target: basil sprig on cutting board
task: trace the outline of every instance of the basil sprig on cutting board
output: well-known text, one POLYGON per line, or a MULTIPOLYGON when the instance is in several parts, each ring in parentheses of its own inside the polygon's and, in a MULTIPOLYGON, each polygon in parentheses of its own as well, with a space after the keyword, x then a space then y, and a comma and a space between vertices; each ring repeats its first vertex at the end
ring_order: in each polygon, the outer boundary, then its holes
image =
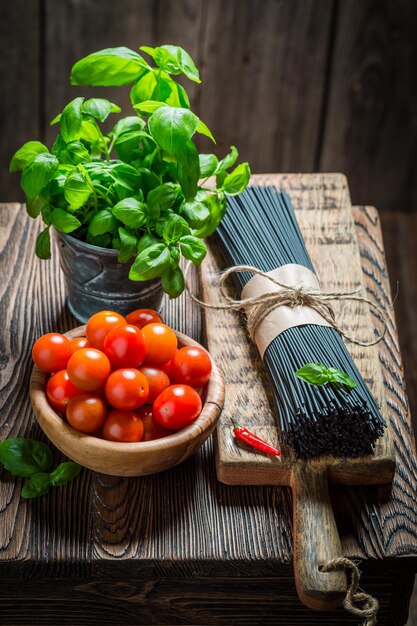
POLYGON ((328 367, 322 363, 310 363, 306 364, 296 371, 296 376, 304 381, 314 385, 319 386, 331 383, 346 389, 353 389, 358 385, 348 374, 337 368, 332 367, 328 367))
POLYGON ((48 473, 53 463, 53 456, 49 446, 39 441, 26 438, 9 438, 0 443, 0 463, 15 476, 27 478, 20 495, 27 500, 47 494, 50 487, 58 487, 67 483, 77 476, 82 469, 80 465, 71 461, 61 463, 52 471, 48 473))

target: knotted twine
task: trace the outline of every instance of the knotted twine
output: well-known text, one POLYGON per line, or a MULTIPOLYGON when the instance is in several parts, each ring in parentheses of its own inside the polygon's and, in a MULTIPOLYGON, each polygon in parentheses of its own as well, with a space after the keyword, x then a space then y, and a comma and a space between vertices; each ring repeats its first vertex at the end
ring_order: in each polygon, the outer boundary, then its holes
MULTIPOLYGON (((348 292, 326 292, 301 286, 293 286, 282 283, 271 276, 255 267, 244 265, 234 266, 219 274, 219 290, 226 303, 220 304, 208 303, 201 300, 193 294, 188 283, 188 274, 192 262, 188 262, 184 272, 186 289, 191 299, 202 307, 217 310, 246 310, 248 332, 253 340, 257 328, 269 313, 278 307, 285 306, 292 308, 299 306, 306 306, 313 309, 346 340, 357 345, 368 347, 378 344, 383 338, 387 330, 387 324, 384 310, 369 299, 358 294, 361 289, 348 292), (333 300, 350 300, 366 304, 377 313, 383 324, 383 330, 374 340, 364 341, 349 335, 337 324, 334 311, 328 301, 333 300), (238 272, 248 272, 267 279, 280 288, 280 291, 272 291, 257 296, 238 299, 233 298, 227 293, 225 284, 230 275, 238 272)), ((366 618, 362 626, 375 626, 377 622, 377 613, 379 609, 379 604, 377 599, 370 595, 358 590, 360 578, 360 572, 356 564, 346 557, 338 557, 320 566, 320 571, 327 572, 339 569, 351 570, 351 581, 348 587, 343 604, 344 609, 361 618, 366 618), (354 603, 364 603, 361 609, 354 603)))
POLYGON ((358 591, 360 576, 360 572, 356 564, 346 557, 338 557, 324 564, 319 568, 321 572, 327 572, 342 569, 351 570, 351 582, 347 589, 346 596, 343 602, 343 607, 349 612, 361 618, 366 618, 362 626, 375 626, 377 622, 377 615, 379 608, 379 603, 377 599, 370 595, 362 591, 358 591), (358 607, 354 603, 363 603, 362 609, 358 607))
POLYGON ((238 265, 231 267, 219 274, 219 289, 226 303, 220 304, 208 303, 201 300, 192 293, 187 280, 191 262, 186 265, 184 274, 185 278, 185 285, 189 295, 194 302, 205 308, 217 310, 233 310, 237 311, 245 309, 247 318, 247 324, 249 335, 253 339, 258 327, 269 313, 280 306, 286 306, 293 308, 300 306, 306 306, 313 309, 346 340, 354 344, 366 347, 374 346, 382 340, 387 330, 387 323, 385 317, 385 313, 382 308, 367 298, 358 294, 362 288, 349 292, 328 292, 301 286, 293 286, 282 283, 263 271, 255 267, 244 265, 238 265), (367 304, 377 313, 383 324, 383 330, 375 339, 368 341, 363 341, 346 333, 337 323, 333 309, 328 302, 332 300, 347 301, 354 301, 367 304), (225 283, 230 276, 238 272, 246 272, 261 276, 280 288, 280 291, 271 291, 258 296, 236 299, 230 296, 226 291, 225 283))

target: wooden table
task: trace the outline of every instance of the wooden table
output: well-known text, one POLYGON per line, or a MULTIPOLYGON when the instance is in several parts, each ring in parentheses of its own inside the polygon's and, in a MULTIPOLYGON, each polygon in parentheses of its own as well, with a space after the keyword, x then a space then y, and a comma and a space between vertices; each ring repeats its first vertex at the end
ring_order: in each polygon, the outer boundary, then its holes
MULTIPOLYGON (((288 489, 275 487, 229 487, 216 481, 212 441, 208 441, 198 454, 170 472, 138 479, 119 479, 84 471, 77 480, 41 499, 25 502, 19 500, 20 482, 3 471, 0 488, 0 623, 9 625, 128 624, 211 624, 246 626, 285 624, 357 624, 357 619, 341 610, 330 613, 314 613, 301 605, 295 591, 292 568, 291 497, 288 489)), ((65 308, 65 295, 56 255, 50 263, 37 260, 34 255, 34 241, 39 226, 27 217, 22 205, 0 205, 1 329, 0 383, 1 393, 0 439, 20 435, 42 438, 39 427, 35 424, 27 394, 31 366, 30 349, 36 337, 51 330, 65 331, 77 324, 65 308)), ((391 495, 385 503, 377 504, 379 495, 374 488, 333 489, 333 496, 345 554, 360 559, 363 574, 362 587, 380 599, 379 626, 405 624, 417 558, 417 517, 415 501, 417 467, 410 421, 398 424, 397 452, 398 466, 391 495)), ((200 339, 202 332, 200 312, 183 297, 165 305, 165 318, 178 329, 200 339)), ((395 411, 408 415, 403 397, 398 397, 395 411)))

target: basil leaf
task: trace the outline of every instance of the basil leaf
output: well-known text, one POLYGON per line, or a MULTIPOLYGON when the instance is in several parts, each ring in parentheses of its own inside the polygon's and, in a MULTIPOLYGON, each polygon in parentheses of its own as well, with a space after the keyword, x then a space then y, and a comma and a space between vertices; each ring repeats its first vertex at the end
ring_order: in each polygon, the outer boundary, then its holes
POLYGON ((64 196, 72 209, 75 210, 83 206, 89 198, 92 192, 91 186, 78 169, 74 168, 67 177, 64 186, 64 196))
POLYGON ((188 109, 175 107, 170 107, 164 106, 155 111, 150 117, 148 121, 149 130, 154 139, 160 147, 171 155, 175 155, 180 152, 184 144, 188 142, 195 132, 199 122, 198 117, 188 109))
POLYGON ((147 196, 147 201, 148 207, 153 214, 155 214, 155 208, 157 212, 156 218, 159 216, 159 213, 168 209, 172 206, 177 196, 178 187, 170 183, 166 183, 159 186, 150 191, 147 196))
POLYGON ((162 286, 164 291, 172 298, 176 298, 184 291, 185 285, 184 276, 182 271, 180 267, 173 268, 169 267, 162 273, 161 280, 162 286))
POLYGON ((38 497, 44 495, 48 493, 50 484, 49 479, 49 475, 46 473, 36 473, 27 480, 21 491, 21 496, 26 499, 30 499, 38 497))
POLYGON ((215 138, 214 137, 212 133, 205 123, 200 120, 199 121, 196 130, 197 133, 202 134, 208 137, 216 144, 215 138))
POLYGON ((191 80, 197 83, 200 83, 199 73, 191 56, 181 47, 172 45, 164 45, 159 47, 154 48, 143 46, 140 49, 150 55, 158 66, 165 71, 174 75, 182 73, 186 75, 191 80))
POLYGON ((111 232, 115 229, 117 225, 117 221, 115 217, 110 209, 102 209, 95 213, 88 225, 88 231, 93 237, 106 233, 111 232))
POLYGON ((149 71, 141 75, 139 79, 133 86, 130 92, 130 99, 133 106, 143 101, 149 101, 147 100, 158 99, 152 97, 157 86, 158 79, 153 71, 149 71))
POLYGON ((146 206, 134 198, 130 197, 122 200, 115 205, 112 209, 113 215, 124 224, 133 228, 139 228, 146 223, 146 206))
POLYGON ((223 192, 218 194, 207 195, 203 202, 208 206, 210 213, 210 219, 194 234, 200 238, 207 237, 215 231, 225 214, 226 210, 226 201, 223 192))
POLYGON ((140 238, 138 248, 137 250, 138 254, 139 254, 145 250, 145 249, 155 245, 155 244, 159 244, 162 242, 152 235, 146 234, 140 238))
POLYGON ((48 446, 40 441, 24 438, 9 438, 0 443, 0 461, 6 469, 16 476, 28 477, 39 472, 49 469, 52 464, 53 460, 52 452, 48 446))
POLYGON ((28 141, 20 148, 15 152, 10 162, 9 171, 13 173, 13 172, 22 171, 38 154, 47 153, 49 152, 47 147, 43 144, 38 141, 28 141))
POLYGON ((230 147, 231 152, 227 155, 221 160, 219 162, 216 171, 216 173, 224 172, 228 169, 234 165, 239 155, 237 149, 233 146, 230 147))
POLYGON ((45 259, 51 259, 51 252, 50 237, 49 226, 42 231, 42 232, 38 234, 36 241, 35 248, 35 253, 38 258, 45 259))
POLYGON ((33 158, 28 164, 23 171, 21 181, 22 189, 29 198, 35 198, 53 177, 57 170, 59 163, 57 157, 48 153, 40 153, 33 158))
POLYGON ((101 248, 107 248, 111 242, 112 241, 111 236, 107 233, 101 234, 103 235, 93 236, 87 231, 86 240, 86 242, 90 244, 91 245, 101 248))
POLYGON ((122 227, 118 229, 120 239, 120 243, 118 259, 119 263, 124 263, 134 256, 137 251, 138 243, 138 239, 135 234, 122 227))
POLYGON ((65 233, 70 233, 75 230, 81 226, 81 222, 74 216, 70 214, 64 210, 60 208, 54 208, 52 212, 52 225, 58 230, 65 233))
POLYGON ((193 262, 193 264, 197 265, 201 264, 207 253, 207 249, 205 243, 201 240, 193 236, 189 235, 181 238, 180 241, 180 248, 182 253, 185 258, 193 262))
POLYGON ((200 178, 206 178, 214 174, 219 163, 217 157, 213 154, 199 154, 200 178))
POLYGON ((313 363, 311 364, 307 364, 302 367, 295 372, 296 376, 301 379, 311 384, 319 386, 327 383, 330 381, 329 372, 327 366, 321 363, 313 363))
POLYGON ((139 281, 149 280, 160 276, 168 265, 170 260, 169 248, 164 243, 159 243, 146 248, 146 249, 137 256, 129 272, 129 279, 139 281))
POLYGON ((105 86, 117 86, 129 84, 136 80, 143 70, 150 67, 141 56, 132 50, 125 47, 117 47, 104 49, 91 54, 78 61, 73 67, 71 73, 71 85, 78 85, 105 86))
POLYGON ((49 479, 51 486, 56 487, 61 486, 67 483, 77 476, 81 471, 82 467, 77 463, 71 461, 67 462, 64 462, 57 466, 55 470, 50 474, 49 479))
MULTIPOLYGON (((64 144, 63 147, 58 150, 57 154, 61 163, 68 163, 74 165, 81 163, 89 162, 91 158, 90 154, 84 145, 84 144, 77 140, 64 144)), ((52 152, 54 153, 55 143, 52 152)))
POLYGON ((72 141, 77 140, 81 137, 82 113, 82 105, 85 98, 79 97, 72 101, 63 109, 60 120, 60 132, 64 141, 67 143, 72 141))
POLYGON ((328 373, 330 378, 330 382, 337 385, 351 389, 357 387, 357 383, 346 373, 339 369, 335 368, 328 368, 328 373))
POLYGON ((140 181, 140 176, 136 169, 129 165, 125 163, 121 163, 116 165, 111 169, 110 173, 113 179, 119 184, 131 191, 135 191, 139 187, 140 181))
POLYGON ((163 238, 166 243, 177 243, 181 238, 190 233, 190 229, 186 221, 178 215, 173 214, 167 221, 164 227, 163 232, 163 238))
POLYGON ((182 145, 177 155, 177 174, 185 199, 189 200, 194 198, 197 192, 198 185, 198 181, 200 177, 200 172, 198 151, 192 141, 188 141, 182 145))
POLYGON ((158 101, 150 100, 146 100, 144 101, 134 105, 133 108, 138 111, 142 113, 153 113, 158 109, 163 106, 164 106, 164 104, 158 101))
POLYGON ((223 185, 223 189, 227 194, 232 196, 240 194, 246 187, 250 179, 251 173, 249 166, 247 162, 238 165, 225 179, 223 185))
POLYGON ((26 202, 26 206, 27 212, 30 217, 35 218, 39 215, 43 208, 48 204, 49 200, 49 195, 46 193, 42 193, 33 198, 27 198, 26 202))
POLYGON ((100 98, 92 98, 85 101, 82 106, 82 112, 91 116, 97 119, 101 122, 105 121, 110 113, 117 113, 121 111, 120 107, 106 99, 100 98))
POLYGON ((145 126, 145 122, 140 118, 136 116, 128 116, 123 118, 116 123, 111 133, 111 134, 115 140, 119 137, 124 133, 128 133, 142 130, 145 126))
POLYGON ((210 212, 207 206, 201 202, 195 200, 183 203, 180 208, 180 213, 193 228, 200 228, 210 217, 210 212))

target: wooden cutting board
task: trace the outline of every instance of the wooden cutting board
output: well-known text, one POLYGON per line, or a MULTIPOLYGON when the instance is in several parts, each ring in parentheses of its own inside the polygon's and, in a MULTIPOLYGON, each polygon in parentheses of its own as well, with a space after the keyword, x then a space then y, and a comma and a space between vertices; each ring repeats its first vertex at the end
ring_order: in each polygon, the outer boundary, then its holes
MULTIPOLYGON (((239 313, 204 309, 207 345, 216 362, 223 368, 226 385, 226 400, 216 433, 215 445, 217 474, 220 481, 230 484, 287 485, 292 487, 294 496, 294 555, 295 577, 300 597, 305 604, 315 609, 330 609, 340 604, 346 593, 346 577, 342 572, 322 573, 317 569, 320 563, 341 555, 341 547, 328 494, 328 482, 350 485, 390 483, 395 467, 395 453, 389 427, 378 442, 372 456, 353 459, 324 458, 317 461, 294 461, 290 451, 283 448, 281 460, 259 453, 237 443, 233 436, 230 418, 234 418, 274 445, 280 446, 278 422, 274 413, 268 379, 256 348, 248 338, 243 317, 239 313)), ((381 300, 374 287, 374 282, 362 272, 358 238, 361 224, 355 225, 346 178, 340 174, 290 174, 286 175, 257 175, 252 177, 251 184, 284 187, 290 196, 310 255, 323 290, 350 292, 358 288, 363 288, 363 295, 380 304, 381 300)), ((366 348, 348 343, 348 348, 381 409, 386 418, 386 395, 379 358, 391 359, 384 341, 376 346, 366 348)), ((333 305, 338 322, 348 334, 368 340, 382 329, 382 324, 364 303, 335 301, 333 305)), ((221 253, 212 239, 209 246, 209 253, 200 270, 201 296, 207 302, 219 302, 218 274, 225 266, 221 253)), ((389 293, 389 282, 383 267, 379 275, 382 289, 389 293)), ((377 228, 372 243, 383 254, 382 238, 377 228)))

